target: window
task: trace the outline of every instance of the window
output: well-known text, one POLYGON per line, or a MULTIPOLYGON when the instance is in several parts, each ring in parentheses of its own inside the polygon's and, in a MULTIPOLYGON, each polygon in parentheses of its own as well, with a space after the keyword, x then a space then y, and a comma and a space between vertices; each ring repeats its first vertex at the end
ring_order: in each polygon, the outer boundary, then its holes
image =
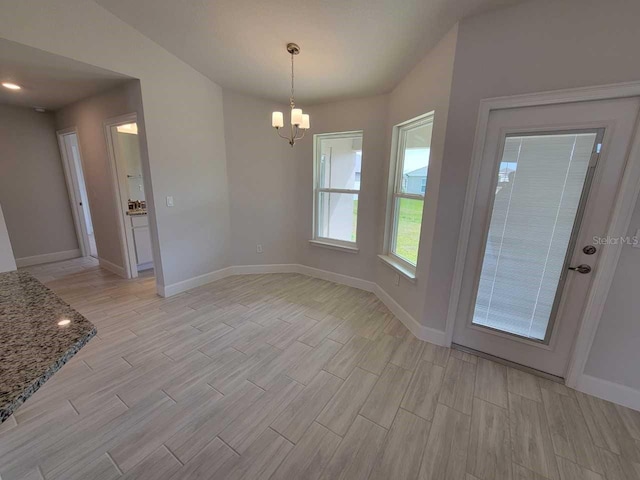
POLYGON ((433 112, 394 127, 390 181, 391 182, 385 242, 385 254, 391 262, 414 276, 417 263, 424 199, 427 188, 427 180, 433 122, 433 112))
POLYGON ((314 240, 321 243, 325 243, 352 248, 356 247, 358 201, 360 188, 362 157, 362 143, 363 135, 360 131, 314 135, 314 240))

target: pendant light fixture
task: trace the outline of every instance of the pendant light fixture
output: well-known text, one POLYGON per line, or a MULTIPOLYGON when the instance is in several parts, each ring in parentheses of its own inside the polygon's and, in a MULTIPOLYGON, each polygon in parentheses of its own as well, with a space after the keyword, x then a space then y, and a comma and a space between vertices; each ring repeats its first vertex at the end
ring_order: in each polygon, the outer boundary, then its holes
POLYGON ((293 147, 296 141, 302 138, 306 132, 310 127, 310 119, 308 114, 304 114, 300 108, 296 108, 294 98, 294 56, 300 54, 300 47, 294 43, 288 43, 287 50, 291 56, 291 87, 290 106, 291 110, 290 119, 290 135, 286 136, 282 135, 279 129, 284 127, 284 117, 282 112, 276 111, 272 113, 272 125, 276 130, 280 137, 285 139, 293 147))

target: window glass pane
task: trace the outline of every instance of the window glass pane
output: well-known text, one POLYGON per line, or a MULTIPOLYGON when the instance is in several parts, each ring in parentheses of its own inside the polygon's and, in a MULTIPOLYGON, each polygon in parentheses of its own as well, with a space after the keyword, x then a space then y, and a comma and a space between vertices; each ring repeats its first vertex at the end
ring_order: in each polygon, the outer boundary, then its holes
POLYGON ((432 122, 407 129, 401 129, 401 140, 400 145, 403 150, 403 154, 402 174, 402 178, 399 186, 402 193, 406 193, 420 195, 424 195, 426 191, 428 165, 429 161, 431 137, 432 133, 432 122))
POLYGON ((357 134, 352 136, 341 138, 320 138, 319 143, 318 161, 320 162, 318 170, 318 187, 323 188, 360 190, 360 183, 362 152, 362 134, 357 134))
POLYGON ((555 134, 507 137, 501 162, 473 318, 474 323, 532 339, 545 340, 558 287, 597 133, 579 134, 555 134))
POLYGON ((404 198, 396 198, 396 202, 395 215, 396 221, 394 230, 393 253, 410 263, 416 266, 417 260, 424 200, 404 198))
POLYGON ((318 215, 318 236, 320 237, 352 242, 356 241, 357 218, 358 194, 319 192, 317 213, 318 215))

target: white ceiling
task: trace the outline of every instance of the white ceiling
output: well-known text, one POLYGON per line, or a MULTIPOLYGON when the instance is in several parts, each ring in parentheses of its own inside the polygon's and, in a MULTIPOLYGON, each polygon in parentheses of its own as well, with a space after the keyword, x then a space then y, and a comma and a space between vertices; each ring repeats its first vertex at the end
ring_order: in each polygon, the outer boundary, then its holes
POLYGON ((132 78, 16 43, 0 39, 0 82, 11 82, 20 85, 23 89, 16 91, 0 87, 0 104, 7 104, 24 107, 43 107, 50 111, 117 86, 132 78))
POLYGON ((524 0, 187 0, 94 0, 99 4, 196 69, 224 87, 262 97, 286 102, 289 95, 290 58, 284 46, 289 42, 299 43, 302 51, 296 58, 296 97, 302 102, 316 102, 389 92, 459 19, 503 6, 518 3, 524 0))

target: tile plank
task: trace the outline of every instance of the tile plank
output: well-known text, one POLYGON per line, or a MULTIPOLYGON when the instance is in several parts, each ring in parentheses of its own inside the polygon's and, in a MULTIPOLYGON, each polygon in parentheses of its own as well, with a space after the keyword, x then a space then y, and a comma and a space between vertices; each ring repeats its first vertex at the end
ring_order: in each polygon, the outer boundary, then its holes
POLYGON ((444 368, 427 361, 422 360, 415 371, 401 404, 402 408, 419 416, 427 420, 431 421, 435 413, 438 398, 444 376, 444 368))
POLYGON ((329 339, 325 339, 322 343, 315 347, 309 354, 304 356, 287 370, 286 375, 291 378, 305 385, 309 384, 323 368, 336 354, 342 347, 342 345, 329 339))
POLYGON ((474 398, 467 466, 468 472, 482 480, 512 480, 511 451, 509 425, 509 419, 507 410, 480 399, 474 398))
POLYGON ((321 371, 303 390, 297 397, 293 399, 271 425, 272 428, 293 443, 297 443, 311 424, 338 390, 344 381, 326 372, 321 371))
POLYGON ((313 423, 273 475, 269 480, 288 480, 298 478, 308 480, 315 480, 319 478, 340 443, 343 439, 318 423, 313 423))
POLYGON ((341 436, 345 435, 374 386, 378 377, 359 368, 355 368, 351 374, 344 382, 338 391, 325 407, 316 420, 337 434, 341 436))
POLYGON ((600 474, 589 470, 561 457, 557 457, 558 466, 561 480, 604 480, 600 474))
POLYGON ((388 431, 363 417, 358 416, 349 429, 323 473, 322 480, 367 480, 376 461, 382 449, 388 431))
POLYGON ((480 358, 478 361, 474 395, 478 398, 494 404, 504 408, 508 408, 507 381, 507 367, 486 359, 480 358))
POLYGON ((422 480, 465 480, 465 470, 467 459, 471 418, 445 405, 438 404, 434 416, 425 450, 419 477, 422 480))
POLYGON ((558 480, 559 476, 545 411, 541 403, 513 394, 509 394, 509 415, 511 434, 512 457, 514 462, 527 468, 549 479, 558 480))
POLYGON ((552 443, 556 454, 597 473, 603 473, 599 452, 592 440, 585 421, 578 404, 572 397, 564 396, 542 388, 543 403, 549 421, 552 443))
POLYGON ((369 340, 359 336, 353 336, 330 361, 324 368, 326 371, 341 378, 346 379, 364 356, 371 343, 369 340))
POLYGON ((401 402, 412 376, 412 372, 401 368, 389 363, 377 381, 367 400, 360 411, 360 415, 370 420, 387 429, 391 427, 401 402))
POLYGON ((399 480, 411 480, 416 478, 420 470, 420 466, 430 427, 430 423, 423 419, 404 410, 399 410, 391 428, 381 455, 370 477, 371 480, 384 480, 392 478, 399 480))
POLYGON ((218 478, 228 480, 247 480, 268 479, 273 474, 280 464, 293 448, 293 445, 284 438, 268 427, 250 446, 243 455, 234 457, 225 462, 221 467, 214 472, 209 471, 207 474, 210 478, 218 478))
POLYGON ((530 374, 514 368, 508 367, 507 370, 507 387, 508 391, 521 396, 538 402, 542 402, 542 397, 537 377, 530 374))
POLYGON ((422 354, 422 352, 426 343, 411 334, 407 334, 400 342, 391 357, 390 362, 398 366, 407 370, 414 370, 417 366, 422 354))
POLYGON ((181 469, 182 465, 177 459, 165 446, 161 446, 132 469, 120 477, 124 480, 160 480, 169 479, 173 477, 175 473, 181 469))
POLYGON ((384 334, 382 334, 373 344, 359 362, 358 365, 361 368, 377 375, 381 375, 384 369, 400 342, 397 338, 384 334))
POLYGON ((477 366, 454 357, 450 357, 445 372, 438 402, 455 409, 465 414, 470 415, 472 411, 474 384, 477 366))
POLYGON ((243 454, 260 435, 280 414, 287 406, 303 389, 302 385, 282 375, 276 382, 273 387, 252 404, 250 409, 246 410, 242 415, 239 415, 217 436, 237 452, 243 454))
POLYGON ((442 367, 446 367, 451 353, 451 349, 446 347, 440 346, 430 343, 426 343, 422 356, 423 360, 430 362, 442 367))

